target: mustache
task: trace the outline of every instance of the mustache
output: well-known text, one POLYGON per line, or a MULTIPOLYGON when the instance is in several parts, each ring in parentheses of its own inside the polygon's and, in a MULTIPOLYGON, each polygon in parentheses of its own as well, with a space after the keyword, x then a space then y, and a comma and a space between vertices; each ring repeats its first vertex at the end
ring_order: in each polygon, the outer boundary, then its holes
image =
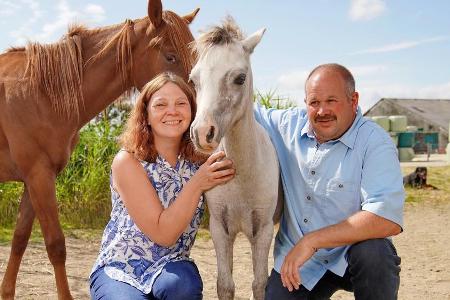
POLYGON ((333 121, 337 119, 335 115, 327 115, 323 116, 316 116, 314 119, 315 122, 328 121, 333 121))

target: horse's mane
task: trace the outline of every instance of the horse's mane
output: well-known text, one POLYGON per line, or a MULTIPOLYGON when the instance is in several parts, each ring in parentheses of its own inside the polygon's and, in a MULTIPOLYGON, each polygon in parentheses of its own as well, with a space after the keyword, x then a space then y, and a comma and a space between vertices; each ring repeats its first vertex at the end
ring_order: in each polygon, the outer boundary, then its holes
POLYGON ((13 46, 11 47, 10 47, 5 51, 6 53, 13 52, 21 52, 25 51, 25 47, 21 47, 13 46))
POLYGON ((203 53, 207 49, 213 46, 218 45, 225 45, 230 44, 237 40, 243 40, 243 34, 238 26, 234 20, 231 16, 227 16, 223 22, 221 26, 215 26, 211 27, 208 31, 202 33, 195 42, 194 46, 194 50, 199 54, 203 53))
MULTIPOLYGON (((52 44, 28 43, 25 49, 27 56, 27 66, 26 73, 29 77, 33 92, 41 87, 50 99, 53 109, 59 114, 68 116, 79 116, 80 105, 85 105, 82 92, 83 71, 86 66, 101 57, 114 47, 116 51, 116 62, 124 87, 132 86, 132 76, 133 64, 131 39, 134 23, 145 21, 149 23, 146 33, 148 35, 152 33, 154 28, 147 17, 133 21, 127 20, 120 25, 115 25, 94 29, 88 29, 82 25, 75 25, 70 27, 67 34, 59 41, 52 44), (97 43, 99 51, 86 62, 82 56, 82 47, 83 37, 116 27, 120 28, 114 36, 107 35, 97 43)), ((192 39, 192 35, 185 24, 179 23, 184 21, 174 13, 169 11, 163 11, 163 20, 168 24, 162 32, 151 40, 149 46, 157 45, 161 42, 163 37, 167 36, 179 53, 180 59, 184 62, 183 66, 188 73, 194 61, 186 44, 192 39)), ((25 48, 12 48, 7 52, 22 51, 25 48)))

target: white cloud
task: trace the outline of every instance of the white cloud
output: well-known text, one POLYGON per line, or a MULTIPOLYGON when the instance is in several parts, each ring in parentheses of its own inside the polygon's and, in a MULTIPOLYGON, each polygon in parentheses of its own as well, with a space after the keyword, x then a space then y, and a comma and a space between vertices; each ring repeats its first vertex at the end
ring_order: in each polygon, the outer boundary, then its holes
POLYGON ((95 4, 88 4, 84 9, 84 14, 87 15, 87 19, 92 21, 94 23, 99 23, 105 20, 106 16, 105 15, 105 11, 103 7, 99 5, 95 4))
POLYGON ((393 44, 386 45, 374 48, 367 49, 351 53, 351 55, 360 54, 377 53, 381 53, 397 51, 416 47, 425 44, 439 42, 449 40, 450 38, 449 36, 438 36, 430 38, 414 41, 409 41, 401 42, 393 44))
MULTIPOLYGON (((276 81, 278 86, 275 89, 275 94, 282 99, 286 99, 296 104, 301 107, 305 106, 304 105, 304 84, 309 74, 310 70, 296 70, 279 76, 276 81)), ((271 89, 272 92, 274 89, 271 89)))
POLYGON ((309 73, 309 71, 299 70, 301 71, 295 71, 285 74, 281 75, 277 80, 278 83, 281 89, 286 89, 290 90, 295 89, 303 89, 304 85, 304 83, 309 73))
MULTIPOLYGON (((382 74, 391 71, 391 67, 386 65, 357 65, 348 67, 356 78, 356 88, 360 95, 360 99, 359 104, 364 112, 366 111, 382 98, 412 98, 435 99, 450 99, 450 81, 442 83, 423 85, 387 82, 380 79, 383 78, 382 74)), ((286 98, 304 108, 304 84, 309 72, 305 70, 297 70, 280 75, 277 80, 277 86, 275 89, 275 96, 282 98, 286 98)), ((260 86, 257 87, 260 92, 265 92, 274 91, 274 89, 265 89, 260 86)))
POLYGON ((18 4, 11 1, 4 0, 0 0, 0 16, 4 17, 9 16, 14 14, 20 6, 18 4))
POLYGON ((16 39, 15 45, 23 45, 27 40, 37 41, 44 43, 55 41, 65 33, 70 23, 85 22, 89 24, 97 24, 101 22, 106 18, 105 11, 102 6, 94 4, 89 4, 84 7, 83 11, 74 10, 70 6, 67 0, 58 0, 58 2, 54 9, 56 11, 54 19, 43 24, 40 30, 35 31, 36 24, 42 17, 43 13, 39 7, 39 3, 35 0, 21 0, 23 6, 18 9, 31 9, 32 17, 20 27, 9 34, 16 39))
POLYGON ((355 21, 359 21, 361 20, 366 21, 371 20, 383 14, 386 9, 386 3, 382 0, 352 0, 350 9, 349 13, 351 20, 355 21))
POLYGON ((41 10, 40 6, 38 1, 34 0, 20 0, 20 4, 16 3, 18 6, 18 10, 20 10, 21 14, 28 13, 29 9, 31 13, 31 17, 27 18, 25 22, 17 29, 10 32, 9 35, 16 38, 15 45, 22 45, 31 38, 32 34, 29 34, 33 31, 32 29, 38 21, 42 18, 46 11, 41 10))
POLYGON ((383 72, 384 72, 389 69, 386 65, 362 65, 358 66, 351 66, 347 68, 352 72, 352 73, 355 78, 358 78, 367 76, 375 74, 378 75, 383 72))
POLYGON ((52 22, 45 23, 42 28, 41 32, 35 35, 35 39, 41 42, 48 42, 52 40, 57 34, 62 34, 68 26, 68 24, 75 21, 78 15, 76 11, 71 10, 66 0, 60 0, 56 8, 58 13, 56 19, 52 22))
POLYGON ((360 105, 364 113, 376 103, 376 102, 382 98, 398 98, 431 99, 450 99, 450 81, 445 83, 420 86, 404 84, 374 83, 361 83, 358 89, 360 93, 360 105))

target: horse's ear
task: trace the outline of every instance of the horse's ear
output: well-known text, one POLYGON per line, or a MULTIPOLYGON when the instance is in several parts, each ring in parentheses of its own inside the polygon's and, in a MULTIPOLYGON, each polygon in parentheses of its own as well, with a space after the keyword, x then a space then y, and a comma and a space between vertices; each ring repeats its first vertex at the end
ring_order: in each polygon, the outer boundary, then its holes
POLYGON ((192 22, 195 18, 200 9, 201 8, 196 8, 193 12, 187 15, 183 16, 183 19, 188 23, 186 24, 191 24, 192 22))
POLYGON ((161 0, 149 0, 148 3, 148 16, 151 22, 154 26, 156 28, 160 26, 162 22, 162 5, 161 0))
POLYGON ((251 54, 252 53, 254 49, 260 41, 266 29, 264 28, 261 29, 249 36, 244 40, 242 42, 244 48, 247 52, 251 54))

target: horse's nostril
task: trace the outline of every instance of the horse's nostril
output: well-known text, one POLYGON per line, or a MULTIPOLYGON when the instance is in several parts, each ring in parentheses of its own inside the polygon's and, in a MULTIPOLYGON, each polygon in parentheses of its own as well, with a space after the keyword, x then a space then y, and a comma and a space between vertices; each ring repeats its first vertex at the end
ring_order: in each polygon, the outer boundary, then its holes
POLYGON ((213 138, 214 138, 215 128, 214 126, 211 126, 209 131, 206 137, 206 139, 207 143, 211 143, 213 138))

